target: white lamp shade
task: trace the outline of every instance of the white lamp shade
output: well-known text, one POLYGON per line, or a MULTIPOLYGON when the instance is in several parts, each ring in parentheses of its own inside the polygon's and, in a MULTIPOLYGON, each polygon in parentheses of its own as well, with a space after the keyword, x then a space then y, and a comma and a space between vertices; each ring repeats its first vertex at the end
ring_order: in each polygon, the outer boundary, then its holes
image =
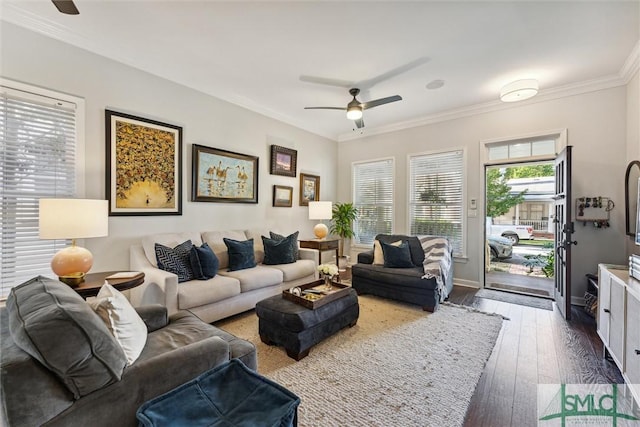
POLYGON ((362 107, 356 106, 354 107, 349 107, 347 110, 347 118, 351 120, 357 120, 363 117, 362 107))
POLYGON ((309 220, 315 220, 332 219, 332 201, 309 201, 309 220))
POLYGON ((100 237, 108 236, 108 200, 74 199, 39 199, 39 235, 41 239, 68 239, 100 237))
POLYGON ((503 87, 500 92, 500 99, 504 102, 514 102, 524 100, 535 96, 538 92, 538 82, 534 79, 523 79, 508 84, 503 87))

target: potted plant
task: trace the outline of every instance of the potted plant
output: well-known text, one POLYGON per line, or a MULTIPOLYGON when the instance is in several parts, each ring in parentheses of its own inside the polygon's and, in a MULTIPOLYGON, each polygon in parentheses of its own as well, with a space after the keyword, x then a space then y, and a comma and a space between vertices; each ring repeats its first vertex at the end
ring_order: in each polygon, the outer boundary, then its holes
POLYGON ((346 258, 344 255, 344 250, 345 238, 350 238, 355 235, 352 226, 353 221, 356 220, 358 211, 356 207, 351 203, 337 203, 333 206, 332 215, 332 222, 330 230, 332 234, 338 235, 340 237, 339 248, 339 260, 336 261, 339 267, 346 267, 346 258))

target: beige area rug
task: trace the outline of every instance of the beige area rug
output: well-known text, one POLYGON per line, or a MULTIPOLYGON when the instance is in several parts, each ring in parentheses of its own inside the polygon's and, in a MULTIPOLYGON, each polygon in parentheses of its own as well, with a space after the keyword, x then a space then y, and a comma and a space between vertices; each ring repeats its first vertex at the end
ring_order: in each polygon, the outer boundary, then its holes
POLYGON ((308 357, 297 362, 287 356, 283 348, 262 344, 258 334, 258 318, 252 311, 215 324, 237 336, 253 342, 258 349, 258 371, 296 393, 302 401, 298 411, 300 427, 351 426, 462 426, 469 403, 482 372, 494 346, 503 321, 500 317, 445 304, 435 313, 424 312, 418 307, 369 296, 360 296, 360 317, 357 325, 343 330, 312 348, 308 357))

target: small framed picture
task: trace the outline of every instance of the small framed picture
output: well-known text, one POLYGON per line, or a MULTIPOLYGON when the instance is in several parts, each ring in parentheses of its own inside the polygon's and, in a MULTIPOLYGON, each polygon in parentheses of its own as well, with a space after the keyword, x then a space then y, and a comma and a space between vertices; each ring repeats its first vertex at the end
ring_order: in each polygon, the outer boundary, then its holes
POLYGON ((293 187, 277 185, 273 185, 273 207, 292 207, 293 187))
POLYGON ((301 173, 300 176, 300 206, 308 206, 310 201, 319 201, 320 183, 320 178, 319 176, 301 173))
POLYGON ((275 145, 271 145, 271 163, 270 174, 279 175, 292 177, 296 177, 297 161, 297 151, 295 150, 275 145))

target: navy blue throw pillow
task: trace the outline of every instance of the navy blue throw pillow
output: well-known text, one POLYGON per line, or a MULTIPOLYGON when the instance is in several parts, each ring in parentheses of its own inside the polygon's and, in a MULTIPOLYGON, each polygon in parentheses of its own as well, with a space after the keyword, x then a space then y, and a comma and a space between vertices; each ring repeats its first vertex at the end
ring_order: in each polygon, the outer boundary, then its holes
POLYGON ((183 282, 195 279, 191 265, 190 258, 190 250, 193 245, 191 241, 188 240, 173 248, 172 248, 156 243, 155 246, 155 250, 158 267, 162 270, 170 272, 178 276, 178 282, 183 282))
POLYGON ((297 242, 292 235, 282 240, 276 240, 262 236, 262 238, 264 249, 264 259, 263 264, 268 265, 290 264, 295 262, 296 258, 294 257, 292 241, 297 247, 297 242))
POLYGON ((190 262, 194 274, 194 278, 200 280, 205 280, 213 278, 217 274, 219 266, 219 261, 214 252, 210 248, 206 242, 200 247, 193 245, 190 251, 190 262))
POLYGON ((253 238, 243 241, 239 241, 227 238, 223 238, 224 242, 228 249, 229 261, 229 271, 233 271, 251 268, 256 266, 253 243, 253 238))
POLYGON ((384 258, 384 267, 399 268, 410 268, 415 267, 412 260, 408 242, 404 241, 398 246, 396 246, 380 241, 382 247, 384 258))
POLYGON ((270 238, 274 240, 283 240, 291 238, 292 239, 291 243, 293 250, 294 263, 299 257, 299 252, 297 240, 298 240, 299 231, 297 231, 286 237, 284 236, 270 231, 270 238))

